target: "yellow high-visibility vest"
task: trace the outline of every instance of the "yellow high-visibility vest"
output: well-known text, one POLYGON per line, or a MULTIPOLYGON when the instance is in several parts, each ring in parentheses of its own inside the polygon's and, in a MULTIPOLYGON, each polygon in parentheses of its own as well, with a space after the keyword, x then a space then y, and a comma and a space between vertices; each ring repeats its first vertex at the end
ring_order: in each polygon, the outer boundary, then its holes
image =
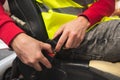
MULTIPOLYGON (((97 0, 36 0, 36 2, 39 6, 39 7, 42 12, 41 12, 44 22, 48 35, 49 38, 52 39, 55 33, 59 28, 59 27, 65 23, 70 21, 78 17, 76 16, 80 13, 81 13, 89 7, 92 6, 90 5, 96 1, 97 0)), ((106 18, 102 19, 102 22, 105 21, 111 20, 111 17, 110 19, 105 17, 106 18)), ((88 29, 89 30, 92 28, 88 29)))

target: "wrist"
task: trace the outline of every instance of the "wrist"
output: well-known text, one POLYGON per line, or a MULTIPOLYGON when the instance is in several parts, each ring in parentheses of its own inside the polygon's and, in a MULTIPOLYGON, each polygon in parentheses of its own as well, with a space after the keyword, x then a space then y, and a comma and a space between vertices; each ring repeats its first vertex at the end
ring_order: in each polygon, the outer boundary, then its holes
POLYGON ((13 48, 15 44, 18 44, 16 43, 20 42, 24 43, 25 39, 24 41, 24 36, 26 36, 26 34, 24 33, 19 33, 19 34, 15 36, 13 40, 11 41, 10 46, 13 48))
POLYGON ((89 28, 90 24, 89 20, 84 16, 80 16, 76 19, 78 19, 78 21, 86 25, 86 26, 84 27, 89 28))

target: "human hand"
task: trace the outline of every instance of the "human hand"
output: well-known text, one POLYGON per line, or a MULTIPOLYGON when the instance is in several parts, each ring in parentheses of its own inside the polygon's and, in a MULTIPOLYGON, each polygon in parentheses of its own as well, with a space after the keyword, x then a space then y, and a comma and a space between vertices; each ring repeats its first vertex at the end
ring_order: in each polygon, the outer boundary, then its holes
POLYGON ((57 44, 55 48, 55 52, 56 50, 58 52, 65 43, 65 46, 63 46, 67 49, 71 48, 75 48, 78 47, 84 38, 87 28, 90 26, 90 23, 85 17, 81 16, 80 16, 74 20, 71 21, 61 26, 60 28, 55 34, 54 38, 60 35, 61 33, 61 35, 60 39, 59 39, 57 44))
POLYGON ((44 50, 48 52, 48 53, 52 53, 52 50, 50 45, 46 43, 41 42, 29 36, 24 33, 21 33, 17 35, 11 43, 11 45, 14 50, 21 61, 26 64, 32 67, 38 71, 41 71, 42 69, 39 63, 39 62, 41 63, 48 68, 51 68, 52 67, 50 63, 46 57, 42 54, 42 50, 44 50))

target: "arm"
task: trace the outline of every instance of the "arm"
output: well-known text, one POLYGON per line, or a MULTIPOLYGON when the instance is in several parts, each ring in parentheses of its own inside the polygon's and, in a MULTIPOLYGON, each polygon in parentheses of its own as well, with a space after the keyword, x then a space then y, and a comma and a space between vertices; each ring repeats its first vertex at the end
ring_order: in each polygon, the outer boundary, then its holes
POLYGON ((1 39, 7 44, 11 46, 16 53, 20 60, 24 63, 36 69, 36 70, 40 70, 38 71, 42 70, 41 66, 39 65, 39 61, 40 62, 48 68, 51 68, 51 65, 47 58, 42 54, 42 50, 46 50, 48 53, 52 53, 52 50, 50 45, 37 40, 25 34, 24 31, 23 31, 15 25, 11 18, 5 13, 1 3, 0 4, 0 39, 1 39))
POLYGON ((89 8, 85 11, 84 11, 82 15, 86 16, 90 22, 91 24, 92 25, 99 21, 105 16, 109 16, 114 12, 115 8, 115 0, 99 0, 95 3, 89 8))
POLYGON ((54 37, 58 36, 58 35, 62 34, 56 46, 55 50, 58 51, 61 49, 62 45, 66 42, 65 47, 66 49, 70 48, 74 48, 78 47, 83 40, 86 33, 86 31, 90 26, 91 25, 92 25, 99 21, 105 16, 110 16, 114 10, 115 6, 115 0, 99 0, 81 14, 76 19, 65 24, 61 26, 59 30, 56 33, 54 37))
POLYGON ((24 32, 16 26, 12 20, 5 12, 3 8, 1 2, 0 4, 0 38, 8 45, 10 45, 10 43, 14 37, 20 33, 24 32))

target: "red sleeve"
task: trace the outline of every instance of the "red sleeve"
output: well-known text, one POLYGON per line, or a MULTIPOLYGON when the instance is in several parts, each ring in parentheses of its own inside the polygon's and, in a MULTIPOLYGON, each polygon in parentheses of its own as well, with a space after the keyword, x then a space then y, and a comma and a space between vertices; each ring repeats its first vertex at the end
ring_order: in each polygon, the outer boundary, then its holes
POLYGON ((8 45, 10 45, 10 43, 16 35, 22 32, 24 32, 19 28, 17 27, 9 16, 5 13, 1 3, 0 4, 0 39, 1 39, 8 45))
POLYGON ((92 25, 99 21, 105 16, 109 16, 114 12, 115 8, 115 0, 98 0, 97 2, 93 3, 91 7, 90 7, 85 11, 84 11, 82 15, 86 16, 90 22, 91 24, 92 25))

